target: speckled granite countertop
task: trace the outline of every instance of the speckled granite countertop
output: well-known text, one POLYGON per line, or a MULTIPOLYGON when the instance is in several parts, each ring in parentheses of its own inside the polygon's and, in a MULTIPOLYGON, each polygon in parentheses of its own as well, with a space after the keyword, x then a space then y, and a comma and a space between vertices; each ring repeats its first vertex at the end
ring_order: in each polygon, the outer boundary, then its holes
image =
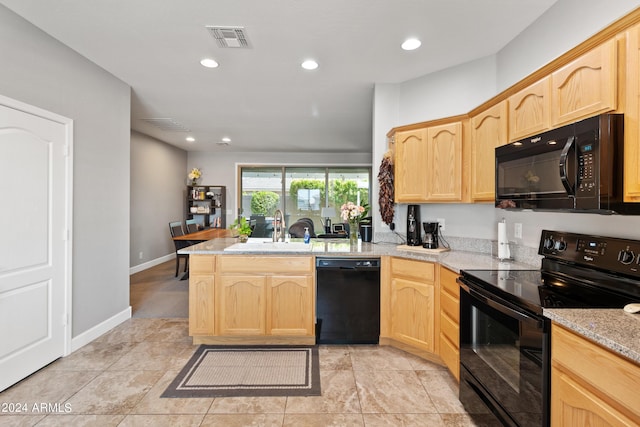
POLYGON ((358 244, 351 245, 347 239, 312 239, 309 251, 300 252, 282 251, 262 251, 252 250, 239 252, 235 251, 225 251, 225 248, 238 242, 235 238, 219 238, 191 246, 180 250, 180 254, 222 254, 231 256, 252 254, 269 255, 285 255, 294 256, 303 255, 349 257, 368 257, 393 256, 426 261, 437 262, 458 273, 463 269, 497 269, 534 270, 540 267, 518 262, 501 262, 491 255, 475 252, 453 251, 434 253, 427 250, 421 251, 417 248, 412 250, 403 250, 401 246, 390 243, 369 243, 358 241, 358 244))
POLYGON ((640 314, 630 314, 625 312, 621 309, 544 309, 544 315, 553 321, 590 339, 611 350, 640 364, 640 314))

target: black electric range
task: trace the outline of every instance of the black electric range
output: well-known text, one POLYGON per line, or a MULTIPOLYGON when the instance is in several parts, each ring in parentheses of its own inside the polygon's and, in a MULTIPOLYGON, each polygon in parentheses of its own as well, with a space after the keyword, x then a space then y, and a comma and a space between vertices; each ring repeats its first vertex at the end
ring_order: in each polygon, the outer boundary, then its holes
POLYGON ((543 256, 540 270, 462 270, 462 275, 488 291, 536 314, 542 314, 542 308, 621 308, 630 302, 640 302, 640 241, 543 230, 538 253, 543 256))
POLYGON ((538 252, 543 257, 540 270, 463 270, 458 281, 460 287, 460 400, 471 415, 490 412, 495 416, 497 424, 509 426, 548 426, 550 417, 550 321, 543 316, 543 308, 623 308, 627 303, 640 302, 640 241, 543 230, 538 252))

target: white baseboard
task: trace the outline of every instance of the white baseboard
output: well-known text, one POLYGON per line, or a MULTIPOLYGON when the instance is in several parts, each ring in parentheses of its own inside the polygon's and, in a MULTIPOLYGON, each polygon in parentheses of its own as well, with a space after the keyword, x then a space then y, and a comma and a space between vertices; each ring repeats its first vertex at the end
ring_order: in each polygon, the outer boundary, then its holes
POLYGON ((71 347, 71 352, 72 352, 84 346, 125 321, 131 318, 132 314, 131 305, 128 308, 117 314, 75 337, 72 338, 71 347))
POLYGON ((140 272, 170 260, 175 259, 176 255, 175 253, 172 253, 155 259, 136 266, 130 267, 130 275, 140 272))

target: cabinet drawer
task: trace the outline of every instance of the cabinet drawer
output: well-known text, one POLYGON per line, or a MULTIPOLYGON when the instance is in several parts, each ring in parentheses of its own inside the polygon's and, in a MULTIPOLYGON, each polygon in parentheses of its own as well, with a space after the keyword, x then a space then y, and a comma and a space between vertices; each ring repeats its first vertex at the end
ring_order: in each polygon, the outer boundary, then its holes
POLYGON ((448 338, 455 347, 459 349, 459 327, 458 323, 450 318, 450 317, 443 313, 440 318, 441 324, 441 333, 448 338))
POLYGON ((443 361, 455 378, 459 381, 459 367, 460 369, 459 353, 458 349, 442 334, 440 337, 440 356, 443 361))
POLYGON ((435 279, 435 268, 434 263, 397 258, 391 258, 391 272, 393 276, 404 276, 413 278, 424 283, 433 283, 435 279))
POLYGON ((211 255, 190 255, 189 260, 189 266, 190 274, 200 274, 215 273, 215 256, 211 255))
POLYGON ((456 280, 459 276, 458 274, 444 267, 440 267, 440 278, 441 288, 447 291, 451 295, 458 299, 459 299, 459 286, 456 280))
POLYGON ((243 256, 225 255, 220 257, 220 273, 249 273, 253 272, 258 273, 307 273, 311 274, 313 271, 313 257, 307 256, 292 256, 288 257, 276 256, 243 256))
POLYGON ((457 323, 459 322, 459 301, 446 292, 441 292, 440 297, 441 311, 445 313, 453 320, 457 323))
POLYGON ((640 417, 640 394, 636 392, 640 379, 640 368, 632 362, 614 354, 600 346, 555 324, 552 328, 552 360, 554 366, 561 365, 563 370, 571 372, 588 383, 604 399, 615 402, 623 406, 632 413, 640 417))

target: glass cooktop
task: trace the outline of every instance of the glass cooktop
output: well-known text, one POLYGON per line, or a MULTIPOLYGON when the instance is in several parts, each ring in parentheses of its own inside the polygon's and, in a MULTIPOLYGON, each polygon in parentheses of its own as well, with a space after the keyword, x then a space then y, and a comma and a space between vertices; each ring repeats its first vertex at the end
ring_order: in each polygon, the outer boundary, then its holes
POLYGON ((539 270, 463 270, 462 274, 466 281, 478 286, 519 306, 527 308, 537 314, 542 314, 542 308, 621 308, 626 304, 634 300, 633 296, 623 294, 617 289, 609 289, 608 285, 621 286, 621 279, 617 277, 614 283, 592 271, 588 272, 597 281, 581 280, 576 277, 539 270))

